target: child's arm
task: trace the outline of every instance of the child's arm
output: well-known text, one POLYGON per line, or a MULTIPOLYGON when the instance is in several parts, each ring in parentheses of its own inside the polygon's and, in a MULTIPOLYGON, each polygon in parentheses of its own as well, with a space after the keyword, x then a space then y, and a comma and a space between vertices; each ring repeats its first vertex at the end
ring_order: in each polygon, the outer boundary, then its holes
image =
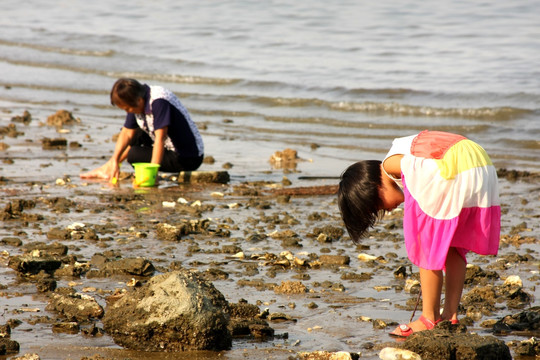
POLYGON ((128 147, 136 132, 136 130, 123 127, 117 139, 114 152, 111 157, 110 161, 116 164, 120 164, 127 156, 126 150, 128 147))
POLYGON ((114 152, 108 162, 109 164, 108 173, 108 179, 112 182, 116 182, 119 177, 120 171, 120 165, 127 157, 129 145, 135 134, 137 130, 123 127, 119 135, 116 143, 114 152))
POLYGON ((154 145, 153 147, 151 163, 157 164, 161 164, 163 157, 165 146, 165 141, 167 137, 168 127, 165 127, 160 129, 156 129, 154 133, 155 137, 154 145))
POLYGON ((391 175, 396 178, 401 178, 401 161, 403 157, 403 155, 398 154, 389 157, 382 164, 385 171, 390 175, 391 175))

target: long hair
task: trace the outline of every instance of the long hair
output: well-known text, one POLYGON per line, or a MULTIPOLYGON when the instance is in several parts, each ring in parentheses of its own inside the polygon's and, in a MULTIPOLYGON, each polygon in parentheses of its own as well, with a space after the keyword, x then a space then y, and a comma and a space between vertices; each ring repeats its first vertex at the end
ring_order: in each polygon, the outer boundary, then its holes
POLYGON ((116 106, 116 102, 120 100, 127 105, 135 107, 138 105, 138 99, 142 98, 146 93, 145 87, 135 79, 127 78, 119 78, 114 84, 111 90, 110 96, 111 104, 116 106))
POLYGON ((353 242, 357 243, 375 223, 379 219, 384 215, 384 210, 382 210, 382 201, 379 194, 379 189, 382 185, 380 165, 382 161, 372 160, 368 160, 355 163, 349 167, 342 173, 338 191, 338 205, 347 230, 353 242))

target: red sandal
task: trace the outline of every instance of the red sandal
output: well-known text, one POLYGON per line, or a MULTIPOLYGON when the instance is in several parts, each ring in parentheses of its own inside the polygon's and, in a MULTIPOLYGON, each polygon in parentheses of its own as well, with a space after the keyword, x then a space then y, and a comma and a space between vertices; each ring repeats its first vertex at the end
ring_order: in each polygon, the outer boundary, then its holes
MULTIPOLYGON (((411 335, 415 332, 414 331, 411 327, 405 324, 401 324, 393 331, 389 333, 390 336, 403 338, 411 335)), ((437 323, 441 321, 442 320, 438 320, 434 322, 428 319, 423 316, 420 316, 419 320, 426 326, 426 330, 430 330, 434 328, 437 323)))

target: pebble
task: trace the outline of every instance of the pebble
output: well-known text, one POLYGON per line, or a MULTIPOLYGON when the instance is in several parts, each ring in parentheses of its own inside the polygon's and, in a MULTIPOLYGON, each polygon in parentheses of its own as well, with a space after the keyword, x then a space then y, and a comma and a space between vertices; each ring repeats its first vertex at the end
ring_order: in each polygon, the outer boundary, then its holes
POLYGON ((177 203, 173 202, 163 201, 162 204, 163 207, 170 208, 174 208, 176 204, 177 203))
POLYGON ((510 275, 512 276, 508 276, 504 282, 504 285, 516 285, 520 287, 524 286, 523 285, 523 283, 520 277, 516 275, 510 275))
POLYGON ((379 354, 379 358, 383 360, 422 360, 418 354, 411 351, 397 348, 387 347, 381 350, 379 354))
POLYGON ((375 256, 363 253, 360 253, 358 256, 358 260, 366 262, 369 261, 373 261, 377 259, 377 257, 375 256))

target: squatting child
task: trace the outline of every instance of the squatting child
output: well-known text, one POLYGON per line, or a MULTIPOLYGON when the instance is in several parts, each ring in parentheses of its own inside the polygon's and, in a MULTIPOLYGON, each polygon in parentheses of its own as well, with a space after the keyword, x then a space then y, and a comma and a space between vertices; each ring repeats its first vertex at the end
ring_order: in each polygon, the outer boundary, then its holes
POLYGON ((119 166, 126 159, 131 164, 138 162, 160 164, 160 171, 167 172, 194 171, 201 165, 204 155, 204 148, 202 138, 196 126, 187 110, 180 101, 171 91, 160 86, 151 86, 139 83, 136 79, 121 78, 114 83, 110 95, 111 104, 127 112, 124 124, 116 142, 114 153, 106 163, 97 169, 81 174, 81 178, 94 178, 110 180, 117 179, 119 174, 119 166))

